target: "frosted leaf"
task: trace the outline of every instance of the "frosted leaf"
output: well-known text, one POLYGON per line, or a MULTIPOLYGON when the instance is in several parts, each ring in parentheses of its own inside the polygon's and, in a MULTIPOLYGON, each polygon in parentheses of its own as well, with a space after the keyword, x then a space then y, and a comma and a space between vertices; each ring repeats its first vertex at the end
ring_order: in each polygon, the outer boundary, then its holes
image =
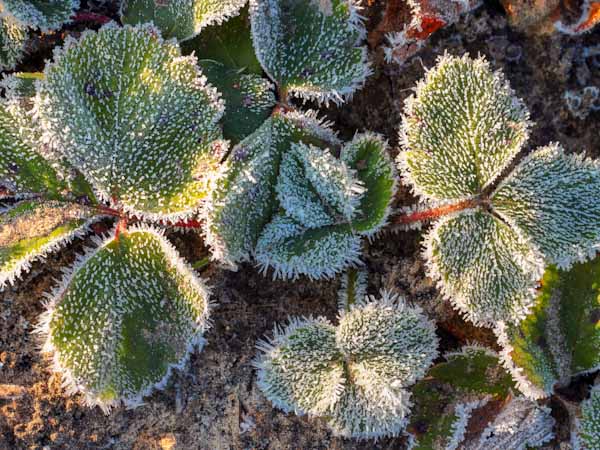
POLYGON ((596 385, 591 390, 590 397, 581 404, 581 414, 576 423, 576 429, 572 436, 572 442, 574 450, 600 450, 600 385, 596 385))
POLYGON ((486 325, 493 325, 498 321, 518 322, 527 312, 534 303, 536 286, 543 273, 543 264, 540 258, 520 235, 490 214, 480 211, 473 211, 455 216, 448 216, 437 222, 425 239, 425 256, 428 263, 430 276, 437 281, 439 289, 467 318, 477 324, 486 325))
POLYGON ((340 312, 349 310, 352 305, 363 300, 366 296, 367 282, 367 272, 362 269, 350 268, 343 274, 340 288, 338 291, 338 311, 340 312))
POLYGON ((39 72, 15 72, 4 76, 4 78, 0 81, 0 85, 5 91, 5 97, 12 99, 17 99, 22 98, 31 99, 35 96, 36 90, 35 83, 39 80, 43 79, 43 74, 39 72))
POLYGON ((495 418, 500 408, 510 396, 514 385, 510 376, 500 365, 499 356, 487 348, 476 346, 465 346, 458 352, 453 352, 445 355, 446 361, 435 365, 428 370, 423 379, 417 382, 412 389, 412 398, 413 406, 408 430, 414 437, 414 450, 442 450, 471 448, 463 442, 466 436, 478 437, 482 430, 475 428, 485 420, 491 421, 495 418), (477 420, 474 428, 469 421, 473 416, 477 420))
POLYGON ((221 24, 229 18, 237 14, 247 0, 123 0, 121 7, 121 19, 123 23, 135 25, 153 22, 160 30, 163 36, 167 38, 175 37, 180 40, 188 39, 201 32, 204 27, 213 24, 221 24))
POLYGON ((350 225, 342 223, 316 228, 307 228, 286 216, 278 215, 264 228, 256 245, 255 252, 255 259, 265 273, 269 268, 273 268, 273 278, 294 279, 302 275, 307 275, 310 279, 331 278, 349 266, 357 266, 361 264, 359 257, 360 251, 361 237, 354 233, 350 225))
POLYGON ((257 57, 265 71, 276 84, 284 98, 289 94, 305 99, 309 99, 327 103, 331 100, 337 103, 341 102, 363 84, 365 79, 371 72, 367 62, 366 47, 356 46, 364 34, 364 27, 355 2, 351 0, 250 0, 250 12, 253 40, 257 57))
POLYGON ((276 327, 273 339, 259 342, 257 346, 262 352, 253 363, 258 370, 258 385, 269 400, 276 406, 286 412, 294 412, 298 414, 325 414, 337 400, 343 388, 345 377, 339 352, 335 346, 335 328, 324 318, 317 319, 295 319, 284 329, 276 327))
POLYGON ((331 131, 311 114, 287 113, 276 113, 251 135, 234 147, 214 181, 207 207, 205 226, 207 241, 212 248, 214 258, 235 267, 238 261, 248 260, 264 227, 269 223, 279 207, 275 189, 281 161, 283 154, 289 150, 291 143, 302 141, 318 145, 324 145, 338 142, 331 131))
POLYGON ((79 0, 2 0, 2 14, 6 16, 10 16, 23 26, 32 28, 39 29, 43 32, 48 32, 62 27, 64 23, 69 21, 75 10, 79 8, 79 0))
POLYGON ((55 51, 53 63, 47 64, 37 97, 38 115, 49 142, 90 181, 101 198, 115 202, 129 213, 151 219, 177 219, 192 214, 206 194, 208 179, 223 153, 223 143, 218 140, 220 133, 218 126, 224 107, 215 90, 207 84, 197 68, 193 57, 182 57, 176 43, 162 40, 151 26, 117 28, 116 24, 108 24, 96 32, 85 32, 79 41, 67 39, 64 48, 55 51))
POLYGON ((46 255, 59 249, 75 238, 86 233, 88 226, 99 219, 92 210, 80 205, 55 201, 28 200, 19 203, 12 208, 0 215, 0 290, 8 283, 12 283, 22 274, 28 271, 33 261, 43 259, 46 255))
POLYGON ((531 313, 520 324, 500 324, 496 331, 503 349, 502 353, 505 365, 511 370, 521 391, 530 397, 537 398, 551 394, 556 383, 568 383, 572 376, 600 369, 600 288, 598 284, 600 277, 600 258, 593 261, 576 265, 569 271, 559 270, 554 267, 547 268, 542 281, 542 288, 531 313))
POLYGON ((494 210, 510 223, 522 231, 543 254, 547 261, 562 268, 569 268, 573 263, 584 261, 595 255, 600 241, 600 204, 597 199, 600 188, 600 167, 596 161, 585 159, 583 155, 567 155, 557 143, 537 150, 524 159, 500 185, 492 198, 494 210))
MULTIPOLYGON (((0 103, 0 191, 4 190, 5 195, 16 195, 44 193, 51 197, 57 198, 66 186, 50 163, 35 151, 30 129, 23 126, 28 119, 24 117, 15 117, 15 111, 6 103, 0 103)), ((0 192, 0 198, 4 193, 0 192)))
POLYGON ((134 227, 127 231, 107 238, 97 248, 78 260, 72 272, 68 274, 53 294, 46 313, 41 317, 40 330, 47 335, 44 351, 53 353, 54 370, 62 374, 68 393, 83 392, 88 406, 98 405, 106 412, 121 402, 129 406, 136 406, 155 388, 163 388, 173 368, 182 368, 192 350, 203 343, 202 335, 208 325, 209 293, 204 285, 160 232, 150 228, 134 227))
POLYGON ((200 60, 199 64, 208 80, 223 96, 225 103, 225 112, 222 122, 224 138, 228 139, 233 145, 238 143, 257 129, 269 118, 276 103, 272 82, 258 75, 241 73, 236 69, 231 69, 224 65, 210 60, 200 60))
POLYGON ((511 400, 491 423, 486 427, 477 443, 468 446, 469 449, 478 450, 495 450, 499 449, 524 450, 531 448, 538 448, 554 438, 553 428, 556 421, 551 416, 549 408, 540 406, 525 397, 516 397, 511 400))
POLYGON ((267 343, 259 343, 260 354, 255 364, 258 369, 259 386, 274 405, 284 410, 324 417, 335 435, 360 439, 399 435, 405 427, 410 407, 409 394, 405 388, 423 374, 437 355, 437 340, 432 323, 426 320, 419 309, 409 307, 402 299, 384 292, 381 299, 367 298, 352 306, 350 310, 340 316, 340 323, 336 328, 323 319, 295 320, 284 330, 276 329, 275 338, 267 343), (394 368, 401 368, 400 372, 395 372, 394 368))
POLYGON ((352 221, 352 225, 355 230, 367 236, 372 236, 384 226, 390 213, 390 207, 396 192, 396 174, 387 152, 388 145, 381 136, 371 133, 356 134, 354 139, 342 148, 340 159, 357 172, 356 176, 365 190, 361 197, 357 216, 352 221))
POLYGON ((0 70, 12 70, 25 54, 25 46, 27 39, 27 28, 15 21, 14 17, 8 16, 0 17, 0 70))
POLYGON ((516 98, 501 73, 493 73, 484 58, 473 60, 466 55, 461 58, 445 55, 440 57, 435 68, 428 71, 425 79, 419 82, 414 96, 409 97, 406 103, 401 135, 404 148, 397 161, 403 170, 404 181, 423 199, 436 200, 459 200, 478 195, 486 187, 490 185, 520 150, 528 135, 528 113, 524 105, 516 98))

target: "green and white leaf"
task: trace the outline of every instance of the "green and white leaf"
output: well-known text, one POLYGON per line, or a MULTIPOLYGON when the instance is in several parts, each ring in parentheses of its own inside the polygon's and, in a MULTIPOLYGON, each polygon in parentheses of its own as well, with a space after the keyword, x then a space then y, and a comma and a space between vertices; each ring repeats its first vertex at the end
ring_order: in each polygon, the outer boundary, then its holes
POLYGON ((38 115, 48 142, 52 142, 65 158, 86 176, 102 199, 114 202, 131 214, 154 220, 175 220, 193 215, 207 194, 209 178, 222 156, 225 145, 221 140, 218 122, 223 115, 224 106, 216 90, 207 84, 197 68, 195 58, 181 56, 177 43, 162 40, 152 26, 124 27, 108 24, 96 32, 85 31, 79 41, 68 37, 63 48, 55 51, 53 63, 47 64, 44 72, 45 78, 39 85, 37 100, 38 115))
POLYGON ((27 28, 15 21, 13 17, 9 16, 0 16, 0 70, 12 70, 21 60, 25 53, 25 46, 28 36, 27 28))
POLYGON ((581 415, 576 422, 576 428, 572 435, 572 445, 574 450, 600 450, 600 385, 596 385, 591 390, 590 397, 581 404, 581 415))
POLYGON ((46 255, 59 249, 75 238, 81 236, 87 232, 89 225, 101 218, 90 209, 76 204, 56 201, 26 200, 0 214, 0 290, 7 284, 11 284, 24 273, 28 271, 33 261, 43 259, 46 255))
POLYGON ((249 260, 263 229, 272 219, 280 208, 276 196, 276 186, 282 157, 290 148, 293 142, 304 142, 321 146, 339 143, 333 132, 312 113, 280 112, 267 119, 264 124, 251 135, 234 147, 213 183, 206 210, 205 231, 207 242, 212 247, 213 258, 232 267, 241 261, 249 260))
POLYGON ((586 158, 582 155, 566 155, 559 144, 552 144, 537 150, 524 159, 510 175, 500 185, 492 198, 494 210, 508 222, 520 230, 543 254, 548 263, 555 264, 561 268, 569 268, 573 263, 582 262, 596 255, 600 242, 600 203, 597 196, 600 191, 600 166, 598 162, 586 158))
POLYGON ((518 325, 500 324, 496 331, 503 349, 502 354, 505 365, 510 369, 521 391, 530 397, 538 398, 550 395, 556 383, 565 384, 575 375, 600 369, 600 258, 593 261, 576 265, 569 271, 560 270, 554 267, 549 267, 544 275, 541 289, 532 312, 518 325))
POLYGON ((7 16, 12 18, 23 27, 37 29, 45 33, 61 28, 65 23, 69 21, 75 10, 79 8, 80 0, 2 0, 1 9, 1 15, 5 17, 7 16))
POLYGON ((469 420, 474 414, 479 413, 490 404, 504 402, 510 395, 514 384, 509 373, 502 368, 497 354, 486 348, 475 346, 465 346, 458 352, 445 354, 446 361, 435 365, 429 369, 423 379, 417 382, 412 389, 413 406, 408 429, 415 439, 413 450, 444 450, 461 448, 469 425, 469 420))
POLYGON ((338 291, 338 311, 348 311, 353 304, 363 301, 366 295, 368 276, 366 271, 362 269, 349 268, 342 276, 340 289, 338 291))
POLYGON ((498 321, 517 322, 525 316, 534 303, 538 282, 543 273, 543 262, 526 241, 516 232, 498 219, 483 211, 472 211, 453 216, 447 216, 437 222, 424 239, 425 252, 424 256, 428 265, 429 276, 438 282, 438 286, 443 295, 467 318, 475 324, 486 326, 494 326, 498 321))
POLYGON ((255 74, 241 73, 237 70, 231 69, 224 65, 210 60, 201 60, 199 63, 203 73, 211 84, 216 87, 223 96, 225 103, 225 112, 222 122, 224 137, 235 145, 260 127, 271 114, 276 103, 275 96, 272 83, 267 79, 255 74))
POLYGON ((34 132, 28 117, 17 115, 23 111, 13 102, 0 102, 0 186, 7 191, 8 195, 21 196, 29 194, 43 194, 50 198, 59 198, 67 186, 50 162, 37 152, 34 132))
POLYGON ((459 200, 476 196, 496 179, 519 151, 528 136, 528 112, 523 103, 518 100, 500 72, 493 73, 483 57, 473 60, 466 55, 461 58, 445 55, 438 59, 438 63, 417 86, 415 94, 406 101, 401 134, 404 150, 397 159, 403 175, 403 181, 424 200, 459 200))
POLYGON ((192 349, 203 345, 202 335, 208 326, 209 292, 203 283, 180 257, 161 232, 153 228, 133 227, 129 231, 110 236, 77 262, 73 270, 55 291, 40 322, 40 329, 47 337, 44 350, 53 354, 54 370, 62 374, 68 393, 82 392, 88 405, 98 405, 106 412, 121 402, 129 406, 137 406, 154 388, 164 388, 173 368, 183 368, 192 349))
POLYGON ((387 224, 387 220, 391 210, 390 206, 395 196, 397 187, 396 172, 387 152, 388 146, 381 136, 371 133, 356 134, 352 141, 342 148, 340 159, 356 172, 356 176, 365 190, 361 198, 358 213, 352 221, 353 229, 363 235, 372 236, 387 224))
POLYGON ((219 25, 231 17, 236 15, 245 4, 247 0, 123 0, 121 7, 121 19, 124 24, 136 25, 152 22, 158 27, 165 38, 176 37, 179 41, 191 38, 199 33, 206 27, 213 24, 219 25))
POLYGON ((356 2, 352 0, 250 0, 250 13, 253 40, 257 57, 265 71, 277 86, 282 98, 290 95, 323 103, 333 102, 340 103, 363 85, 364 81, 371 72, 367 60, 366 47, 357 46, 365 33, 356 2))
POLYGON ((420 309, 408 306, 403 299, 383 291, 381 299, 368 298, 352 305, 348 311, 341 313, 337 328, 324 319, 295 320, 284 330, 276 329, 274 339, 266 343, 259 343, 260 353, 255 362, 258 372, 259 386, 274 405, 288 412, 323 417, 335 435, 351 438, 364 439, 400 435, 404 429, 410 408, 409 394, 405 388, 423 375, 437 354, 437 339, 433 325, 425 318, 420 309))
POLYGON ((5 97, 12 99, 34 99, 36 92, 36 81, 43 79, 43 74, 40 72, 15 72, 10 74, 5 74, 0 82, 0 87, 5 90, 5 97))

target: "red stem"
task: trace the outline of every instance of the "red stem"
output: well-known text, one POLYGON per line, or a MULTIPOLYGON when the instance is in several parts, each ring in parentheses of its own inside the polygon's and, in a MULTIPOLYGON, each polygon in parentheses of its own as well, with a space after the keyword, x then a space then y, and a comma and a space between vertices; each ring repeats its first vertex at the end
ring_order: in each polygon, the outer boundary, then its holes
POLYGON ((195 219, 190 219, 188 220, 181 220, 174 223, 169 222, 168 224, 172 226, 177 227, 193 229, 198 229, 202 227, 202 222, 199 221, 195 219))
POLYGON ((104 15, 90 12, 79 12, 74 16, 73 21, 76 22, 91 22, 96 23, 102 25, 107 23, 113 20, 109 17, 104 15))
POLYGON ((115 230, 115 239, 117 242, 121 233, 125 233, 127 229, 127 219, 126 217, 122 217, 118 222, 116 227, 115 230))
POLYGON ((398 216, 392 219, 392 223, 397 224, 408 224, 416 222, 426 221, 453 213, 483 205, 485 202, 480 199, 469 199, 456 203, 433 208, 425 210, 419 210, 398 216))
POLYGON ((116 217, 123 218, 124 214, 120 211, 103 205, 99 205, 95 207, 97 208, 99 212, 116 217))

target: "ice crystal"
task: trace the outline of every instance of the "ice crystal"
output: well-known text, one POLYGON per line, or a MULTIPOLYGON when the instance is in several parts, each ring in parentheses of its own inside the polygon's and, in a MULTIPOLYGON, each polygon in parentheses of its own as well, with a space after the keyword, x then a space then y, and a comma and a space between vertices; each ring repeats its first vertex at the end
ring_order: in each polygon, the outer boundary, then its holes
POLYGON ((600 241, 600 210, 594 198, 600 187, 600 171, 597 162, 567 154, 556 144, 534 150, 496 186, 498 177, 506 172, 512 159, 520 152, 528 134, 528 113, 522 102, 516 98, 501 74, 490 70, 488 63, 481 58, 473 60, 466 55, 460 58, 444 55, 417 86, 415 95, 407 99, 402 131, 403 150, 398 159, 404 181, 413 191, 445 217, 436 223, 425 239, 425 253, 430 275, 437 280, 440 290, 467 317, 476 324, 494 326, 499 320, 515 324, 525 317, 535 301, 535 290, 547 262, 566 267, 593 256, 600 241))
POLYGON ((214 24, 220 24, 232 16, 236 15, 246 2, 246 0, 169 0, 165 1, 155 0, 123 0, 121 4, 121 16, 123 23, 134 24, 143 24, 151 21, 159 28, 165 37, 175 37, 180 40, 189 39, 202 31, 206 26, 214 24))
POLYGON ((27 38, 27 29, 21 25, 11 16, 0 17, 0 70, 12 70, 25 53, 25 46, 27 38))
POLYGON ((182 57, 178 46, 174 42, 162 40, 152 26, 118 28, 115 24, 108 24, 96 32, 86 31, 79 40, 68 38, 63 48, 55 51, 54 61, 46 66, 36 100, 39 118, 47 138, 68 161, 85 175, 102 199, 113 202, 130 213, 152 219, 174 219, 192 214, 206 194, 208 177, 223 153, 215 150, 225 145, 218 140, 220 133, 217 123, 222 115, 224 106, 217 93, 206 81, 197 68, 193 57, 182 57))
POLYGON ((582 403, 581 408, 581 414, 576 423, 576 429, 572 436, 572 442, 574 450, 600 450, 600 385, 596 385, 591 390, 589 398, 582 403))
POLYGON ((202 335, 208 325, 209 295, 208 290, 160 232, 155 229, 141 226, 130 228, 127 232, 109 236, 77 261, 74 268, 65 277, 50 298, 47 311, 41 318, 39 331, 46 336, 44 351, 52 353, 54 370, 62 374, 68 393, 84 392, 87 405, 100 405, 105 412, 122 401, 129 406, 140 405, 142 397, 156 388, 163 388, 172 369, 183 367, 191 351, 203 343, 202 335))
POLYGON ((258 384, 268 399, 276 406, 286 411, 324 417, 335 435, 357 438, 374 438, 400 435, 405 427, 410 406, 408 387, 423 375, 437 354, 437 341, 432 324, 424 317, 419 309, 408 306, 403 299, 383 291, 381 300, 368 297, 352 305, 348 311, 341 312, 338 325, 334 326, 324 318, 312 319, 295 319, 285 328, 276 327, 273 339, 259 342, 260 354, 254 363, 258 370, 258 384))
POLYGON ((42 0, 2 0, 0 3, 0 9, 3 17, 12 17, 16 22, 25 27, 39 29, 43 32, 48 32, 60 28, 65 23, 69 21, 73 13, 79 6, 79 0, 54 0, 50 1, 42 0))

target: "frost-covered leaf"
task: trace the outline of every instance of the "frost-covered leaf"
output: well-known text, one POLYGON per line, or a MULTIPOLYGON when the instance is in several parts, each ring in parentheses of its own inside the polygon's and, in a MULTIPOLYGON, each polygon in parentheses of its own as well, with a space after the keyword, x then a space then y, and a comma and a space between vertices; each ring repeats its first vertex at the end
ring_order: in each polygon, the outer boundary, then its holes
POLYGON ((600 203, 597 196, 600 191, 600 165, 596 161, 585 159, 583 155, 567 155, 557 143, 537 150, 524 159, 501 184, 492 198, 494 210, 506 220, 522 231, 543 254, 547 261, 562 268, 569 268, 573 263, 584 261, 595 255, 600 243, 600 203))
POLYGON ((581 413, 576 423, 576 429, 572 435, 572 444, 574 450, 600 450, 600 385, 596 385, 591 390, 590 397, 581 404, 581 413))
POLYGON ((13 17, 9 16, 0 17, 0 70, 12 70, 25 54, 25 45, 27 38, 27 29, 23 26, 15 21, 13 17))
POLYGON ((275 96, 272 83, 267 79, 255 74, 240 73, 237 69, 230 69, 226 66, 210 60, 202 60, 198 62, 208 80, 223 96, 225 103, 225 112, 222 122, 224 137, 234 144, 238 143, 261 126, 271 114, 276 103, 275 96))
POLYGON ((360 265, 360 251, 361 237, 353 231, 351 225, 344 223, 328 225, 315 228, 307 228, 286 215, 276 215, 270 223, 265 226, 257 242, 255 250, 255 257, 265 274, 268 268, 273 268, 273 278, 294 279, 301 275, 306 275, 312 279, 331 277, 348 267, 360 265))
POLYGON ((354 230, 369 236, 377 232, 387 223, 387 219, 390 212, 390 206, 396 191, 396 174, 387 152, 387 143, 378 135, 368 133, 356 135, 353 140, 342 149, 340 157, 348 166, 356 171, 356 176, 363 186, 365 191, 361 197, 358 216, 351 221, 354 230))
POLYGON ((419 309, 408 306, 402 299, 384 292, 382 299, 367 298, 353 305, 339 316, 339 324, 336 328, 324 319, 295 321, 285 330, 276 329, 275 337, 271 342, 259 344, 260 354, 255 362, 258 372, 259 385, 269 400, 285 411, 324 417, 335 435, 360 439, 399 435, 405 427, 410 406, 408 386, 423 375, 437 354, 437 338, 432 324, 427 320, 419 309))
POLYGON ((143 397, 156 388, 163 388, 173 368, 182 367, 193 349, 203 343, 202 335, 208 324, 209 295, 207 289, 161 233, 151 228, 140 227, 109 237, 77 262, 73 272, 68 274, 54 293, 40 324, 41 331, 47 335, 44 350, 53 353, 54 370, 62 374, 69 393, 84 392, 87 405, 99 405, 106 411, 122 401, 129 406, 139 405, 143 397))
POLYGON ((509 374, 501 367, 498 355, 483 347, 467 346, 459 352, 447 354, 446 361, 431 367, 422 380, 417 382, 412 390, 413 409, 410 418, 409 432, 415 437, 415 450, 443 450, 459 448, 465 437, 470 418, 475 417, 481 420, 494 418, 503 402, 509 397, 514 384, 509 374))
POLYGON ((292 95, 306 99, 312 99, 325 103, 329 101, 340 102, 361 86, 370 72, 366 59, 366 48, 357 45, 364 33, 362 20, 357 11, 355 2, 350 0, 250 0, 250 13, 253 39, 257 57, 265 71, 276 84, 283 98, 292 95))
POLYGON ((19 276, 30 268, 31 262, 37 259, 42 259, 49 253, 57 250, 76 237, 82 235, 87 231, 88 225, 100 218, 92 210, 76 204, 54 201, 28 200, 19 203, 0 215, 0 289, 8 283, 14 282, 19 276))
POLYGON ((600 257, 593 261, 576 265, 568 272, 551 267, 547 269, 542 281, 542 287, 532 312, 518 325, 500 324, 497 331, 500 342, 503 346, 503 356, 505 364, 510 368, 522 392, 534 398, 548 396, 556 383, 567 383, 575 374, 600 369, 600 257))
POLYGON ((237 14, 248 0, 123 0, 121 6, 121 18, 123 23, 132 24, 144 24, 152 21, 161 31, 162 35, 168 38, 175 37, 180 40, 188 39, 196 35, 205 27, 212 24, 220 24, 229 18, 237 14))
POLYGON ((79 41, 69 38, 64 47, 55 52, 53 63, 46 65, 45 78, 40 84, 37 100, 38 113, 47 138, 65 158, 85 175, 102 199, 113 201, 130 213, 153 219, 176 219, 192 214, 207 193, 207 184, 212 171, 222 156, 224 143, 218 140, 220 133, 218 126, 224 107, 215 90, 207 84, 197 68, 193 57, 182 57, 176 43, 162 40, 151 26, 118 28, 115 24, 108 24, 96 32, 85 32, 79 41))
POLYGON ((467 318, 477 324, 492 326, 498 321, 516 322, 523 318, 534 303, 536 286, 543 273, 543 264, 541 259, 521 236, 507 225, 484 211, 473 211, 454 216, 448 216, 437 222, 425 239, 425 257, 428 262, 430 276, 437 281, 439 289, 467 318))
POLYGON ((219 25, 212 25, 194 39, 181 43, 183 54, 195 53, 201 62, 207 60, 219 63, 230 69, 246 74, 262 75, 263 71, 254 51, 247 8, 243 8, 240 14, 219 25))
POLYGON ((0 87, 5 90, 5 96, 12 98, 23 98, 32 99, 36 93, 36 81, 43 79, 43 74, 40 72, 15 72, 5 76, 0 83, 0 87))
POLYGON ((288 151, 293 142, 304 142, 322 146, 338 142, 332 132, 312 115, 303 115, 293 112, 279 112, 270 117, 262 126, 236 146, 231 152, 214 183, 209 200, 205 225, 206 240, 212 248, 214 258, 235 267, 237 262, 249 259, 263 229, 271 220, 279 208, 276 196, 276 187, 280 164, 284 153, 288 151))
POLYGON ((473 60, 466 55, 461 58, 445 55, 438 60, 436 67, 428 71, 425 79, 418 84, 415 95, 407 100, 402 130, 404 150, 399 157, 399 164, 403 170, 404 181, 423 199, 440 200, 458 200, 478 195, 486 187, 491 184, 519 151, 528 134, 528 113, 524 105, 516 98, 501 73, 493 73, 484 58, 473 60))
POLYGON ((34 150, 33 137, 29 128, 23 127, 23 121, 28 119, 24 117, 15 117, 15 113, 20 112, 14 110, 6 103, 0 103, 0 198, 4 195, 43 194, 49 197, 58 198, 66 186, 50 163, 34 150))
POLYGON ((351 305, 361 301, 365 298, 367 285, 367 271, 360 269, 350 268, 343 274, 340 288, 338 291, 338 311, 346 311, 350 309, 351 305))
POLYGON ((2 0, 2 15, 12 17, 17 22, 25 27, 39 29, 43 32, 48 32, 62 27, 64 23, 68 22, 76 9, 79 7, 79 0, 2 0))

